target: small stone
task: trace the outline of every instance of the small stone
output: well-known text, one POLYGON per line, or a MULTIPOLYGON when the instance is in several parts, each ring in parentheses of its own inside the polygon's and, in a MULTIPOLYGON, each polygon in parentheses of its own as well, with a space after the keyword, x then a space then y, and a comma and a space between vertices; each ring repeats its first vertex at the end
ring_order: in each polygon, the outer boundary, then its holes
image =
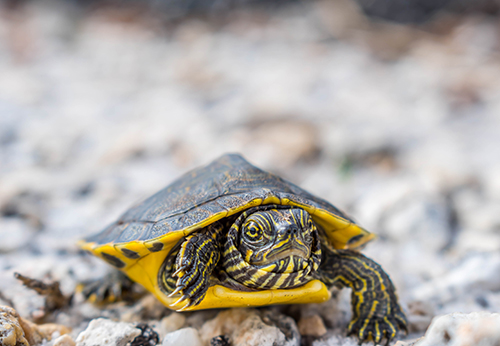
POLYGON ((442 301, 451 300, 456 297, 473 291, 488 290, 495 291, 500 289, 500 278, 498 274, 500 271, 500 254, 496 252, 492 253, 478 253, 467 258, 459 265, 444 275, 437 277, 433 280, 413 288, 413 298, 424 301, 434 299, 438 299, 442 301))
POLYGON ((39 325, 25 319, 21 318, 19 320, 22 327, 25 333, 26 338, 31 345, 41 344, 44 339, 49 341, 64 334, 67 334, 71 332, 71 329, 65 326, 58 324, 51 323, 43 324, 39 325))
POLYGON ((160 323, 162 329, 168 333, 175 331, 183 327, 184 327, 185 323, 186 323, 186 319, 185 315, 180 313, 174 312, 173 311, 170 315, 163 318, 160 323))
POLYGON ((128 323, 120 322, 116 322, 103 318, 99 318, 91 321, 86 329, 78 335, 76 342, 77 346, 92 346, 96 345, 105 346, 124 346, 133 341, 137 336, 141 335, 141 330, 128 323))
POLYGON ((210 340, 210 346, 230 346, 231 344, 230 340, 227 336, 223 335, 220 335, 215 337, 210 340))
POLYGON ((253 346, 265 346, 284 345, 286 341, 285 335, 276 327, 265 324, 259 316, 253 315, 246 319, 242 324, 238 330, 233 336, 234 344, 238 345, 253 346))
POLYGON ((141 331, 141 335, 137 336, 132 342, 129 346, 154 346, 158 344, 159 342, 159 338, 158 333, 155 332, 148 324, 144 323, 140 323, 136 325, 136 328, 139 328, 141 331))
POLYGON ((39 331, 47 340, 51 340, 55 334, 57 337, 63 335, 71 333, 71 329, 63 325, 52 323, 45 323, 47 324, 37 325, 37 327, 39 331))
POLYGON ((168 309, 153 295, 147 295, 140 299, 131 311, 127 313, 122 316, 121 320, 127 322, 137 322, 147 320, 159 320, 168 313, 168 309))
POLYGON ((213 319, 205 323, 201 329, 201 335, 205 344, 209 344, 212 339, 220 335, 226 335, 233 345, 238 345, 248 346, 255 345, 299 345, 300 343, 297 327, 292 318, 283 316, 277 312, 261 314, 258 310, 252 309, 232 309, 222 311, 213 319))
POLYGON ((459 346, 477 345, 488 346, 496 346, 500 344, 500 314, 496 313, 482 312, 474 312, 469 314, 461 313, 454 313, 434 318, 423 339, 415 344, 415 346, 444 346, 448 345, 459 346))
POLYGON ((423 337, 415 339, 400 341, 402 340, 395 342, 397 343, 393 346, 413 346, 419 341, 423 339, 423 337))
POLYGON ((26 338, 22 327, 19 322, 19 316, 16 311, 12 308, 5 306, 0 306, 0 345, 5 346, 30 346, 26 338))
POLYGON ((184 328, 173 332, 166 335, 163 341, 162 346, 175 346, 179 345, 186 346, 204 346, 200 338, 199 334, 197 330, 193 328, 184 328))
POLYGON ((51 323, 40 325, 38 325, 30 321, 21 318, 13 308, 6 306, 0 306, 0 345, 14 345, 18 346, 23 345, 36 345, 42 343, 44 339, 49 341, 53 338, 70 332, 71 330, 65 326, 51 323))
POLYGON ((203 325, 200 331, 202 337, 205 344, 209 343, 211 339, 219 335, 231 335, 238 330, 243 321, 252 316, 257 314, 256 310, 250 309, 230 309, 221 311, 216 317, 210 320, 203 325))
POLYGON ((75 342, 69 335, 65 334, 66 335, 62 335, 54 340, 53 342, 53 346, 75 346, 76 344, 75 342))
POLYGON ((432 319, 435 315, 433 305, 427 302, 419 301, 413 301, 408 304, 408 312, 407 316, 409 324, 408 327, 410 333, 421 333, 425 331, 431 323, 432 319))
POLYGON ((306 335, 316 337, 320 337, 326 334, 327 331, 322 319, 319 315, 313 315, 309 316, 301 317, 298 324, 299 331, 301 335, 306 335))
MULTIPOLYGON (((345 337, 338 334, 342 334, 339 332, 337 333, 329 333, 328 336, 315 340, 312 342, 312 346, 359 346, 359 343, 357 339, 353 337, 345 337)), ((364 344, 367 345, 369 344, 364 344)))

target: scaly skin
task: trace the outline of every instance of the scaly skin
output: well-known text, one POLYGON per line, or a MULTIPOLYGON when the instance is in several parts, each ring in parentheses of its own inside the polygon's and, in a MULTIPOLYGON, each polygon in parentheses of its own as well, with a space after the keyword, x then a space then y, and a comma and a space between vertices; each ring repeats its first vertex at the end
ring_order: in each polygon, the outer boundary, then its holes
POLYGON ((324 238, 320 244, 314 224, 308 224, 307 219, 302 216, 294 218, 291 209, 282 208, 274 210, 272 205, 257 207, 245 212, 230 226, 218 222, 201 231, 189 236, 172 251, 167 258, 161 274, 164 287, 171 297, 179 293, 181 297, 172 307, 187 299, 189 304, 180 310, 198 304, 202 301, 210 284, 210 278, 214 270, 222 271, 226 276, 219 276, 228 287, 237 282, 242 288, 265 289, 279 289, 297 287, 315 278, 319 279, 328 286, 348 287, 352 289, 353 318, 348 327, 348 334, 356 336, 361 342, 371 340, 378 344, 384 340, 388 343, 401 331, 407 331, 407 320, 398 302, 394 286, 389 277, 378 264, 356 251, 332 249, 324 238), (277 237, 274 243, 264 243, 265 255, 271 252, 275 247, 283 244, 297 242, 293 237, 300 237, 310 231, 309 243, 311 258, 302 264, 303 268, 291 262, 291 257, 284 257, 260 266, 251 265, 245 258, 253 259, 262 247, 258 244, 248 250, 246 246, 251 243, 242 244, 244 236, 252 236, 256 226, 255 220, 261 221, 261 225, 279 228, 268 231, 269 237, 277 237), (247 217, 258 211, 255 215, 247 228, 241 228, 247 217), (297 233, 286 230, 299 227, 297 233), (285 272, 284 268, 289 268, 290 272, 285 272))
POLYGON ((177 278, 174 291, 169 294, 174 297, 178 292, 182 294, 181 298, 171 305, 176 305, 184 300, 188 300, 188 304, 183 309, 193 305, 197 305, 204 297, 209 286, 209 281, 212 273, 219 261, 221 252, 219 246, 221 242, 220 238, 224 227, 219 222, 209 226, 206 232, 198 232, 186 238, 181 245, 179 250, 176 256, 175 271, 171 276, 177 278))
POLYGON ((350 250, 336 250, 325 247, 322 248, 323 258, 317 275, 328 286, 335 286, 339 288, 348 287, 352 288, 352 305, 353 317, 348 326, 348 335, 355 335, 361 342, 372 340, 376 343, 381 343, 385 338, 387 345, 401 331, 407 332, 407 320, 398 302, 395 289, 389 277, 378 264, 361 254, 350 250))

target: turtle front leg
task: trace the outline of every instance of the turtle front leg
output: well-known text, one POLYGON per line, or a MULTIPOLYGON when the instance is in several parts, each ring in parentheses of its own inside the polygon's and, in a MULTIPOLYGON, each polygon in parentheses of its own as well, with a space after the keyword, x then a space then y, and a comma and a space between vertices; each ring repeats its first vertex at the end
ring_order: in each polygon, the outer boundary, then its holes
POLYGON ((342 250, 322 249, 323 257, 318 274, 327 285, 341 288, 346 286, 352 288, 352 302, 353 317, 348 327, 348 335, 356 335, 361 342, 371 340, 378 344, 385 338, 388 344, 401 330, 407 332, 407 320, 398 302, 395 288, 388 275, 378 264, 361 254, 350 250, 342 250))
POLYGON ((169 298, 179 293, 183 294, 176 302, 170 305, 174 306, 187 299, 189 303, 180 310, 199 304, 204 297, 209 286, 210 277, 220 258, 220 239, 223 227, 219 222, 209 226, 207 230, 198 232, 186 238, 181 245, 176 257, 175 266, 175 272, 173 272, 172 277, 177 278, 174 291, 170 293, 169 298))

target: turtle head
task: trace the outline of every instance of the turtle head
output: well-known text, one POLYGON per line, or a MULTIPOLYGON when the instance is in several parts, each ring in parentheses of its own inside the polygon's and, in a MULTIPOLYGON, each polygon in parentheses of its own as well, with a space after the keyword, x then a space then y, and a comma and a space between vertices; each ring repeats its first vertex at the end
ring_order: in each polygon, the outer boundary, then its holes
MULTIPOLYGON (((296 263, 300 268, 302 262, 307 261, 311 255, 311 250, 314 239, 317 235, 316 227, 310 215, 305 210, 298 208, 290 208, 286 209, 274 209, 257 211, 249 215, 245 220, 240 230, 240 243, 238 249, 244 258, 249 264, 257 266, 264 266, 275 263, 285 262, 290 263, 291 262, 296 263)), ((284 268, 284 272, 288 271, 284 268)))

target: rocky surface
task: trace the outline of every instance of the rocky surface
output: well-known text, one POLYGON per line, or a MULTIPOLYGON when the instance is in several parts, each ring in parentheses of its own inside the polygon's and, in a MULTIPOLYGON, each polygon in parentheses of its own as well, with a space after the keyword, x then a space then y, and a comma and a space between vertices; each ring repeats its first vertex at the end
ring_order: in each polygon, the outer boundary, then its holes
POLYGON ((202 346, 203 344, 200 338, 199 333, 196 329, 192 328, 184 328, 177 330, 166 335, 163 340, 162 346, 173 346, 177 345, 196 346, 202 346))
POLYGON ((71 329, 66 326, 52 323, 40 324, 36 324, 19 316, 16 310, 7 306, 0 306, 0 345, 5 346, 23 346, 36 345, 48 342, 55 338, 58 338, 71 332, 71 329))
POLYGON ((474 312, 469 314, 459 313, 454 313, 437 317, 433 320, 423 339, 413 344, 416 346, 460 346, 475 345, 494 346, 500 344, 500 314, 496 313, 480 312, 474 312))
POLYGON ((29 346, 30 344, 26 338, 25 333, 21 325, 17 312, 13 309, 8 307, 2 306, 0 309, 0 344, 7 346, 29 346))
POLYGON ((121 322, 116 322, 103 318, 99 318, 91 321, 86 329, 77 336, 76 343, 77 346, 93 346, 97 345, 108 346, 125 346, 131 343, 137 337, 141 335, 141 330, 127 323, 121 322))
POLYGON ((499 253, 500 247, 500 116, 499 34, 495 20, 481 16, 449 18, 436 27, 417 30, 368 22, 347 0, 296 5, 269 12, 241 11, 223 20, 190 18, 166 27, 160 21, 125 8, 81 11, 68 5, 32 1, 14 10, 0 9, 0 273, 0 304, 14 306, 22 318, 64 325, 72 329, 69 337, 55 338, 49 343, 72 343, 98 316, 123 323, 137 333, 136 323, 146 323, 165 341, 170 333, 191 328, 188 337, 198 336, 204 346, 223 334, 232 341, 292 344, 301 342, 317 345, 356 345, 355 339, 345 337, 345 327, 350 318, 349 290, 323 304, 245 310, 231 320, 234 310, 172 314, 149 295, 133 303, 115 303, 105 307, 86 303, 75 290, 79 282, 108 275, 106 264, 81 252, 76 245, 77 240, 106 226, 132 205, 163 187, 188 169, 206 163, 226 152, 240 152, 256 165, 276 173, 347 211, 364 227, 380 236, 363 251, 389 271, 410 321, 410 341, 422 336, 434 316, 457 312, 500 311, 499 253), (70 305, 54 310, 46 309, 46 300, 14 279, 14 272, 51 284, 57 282, 64 296, 73 296, 70 305))

